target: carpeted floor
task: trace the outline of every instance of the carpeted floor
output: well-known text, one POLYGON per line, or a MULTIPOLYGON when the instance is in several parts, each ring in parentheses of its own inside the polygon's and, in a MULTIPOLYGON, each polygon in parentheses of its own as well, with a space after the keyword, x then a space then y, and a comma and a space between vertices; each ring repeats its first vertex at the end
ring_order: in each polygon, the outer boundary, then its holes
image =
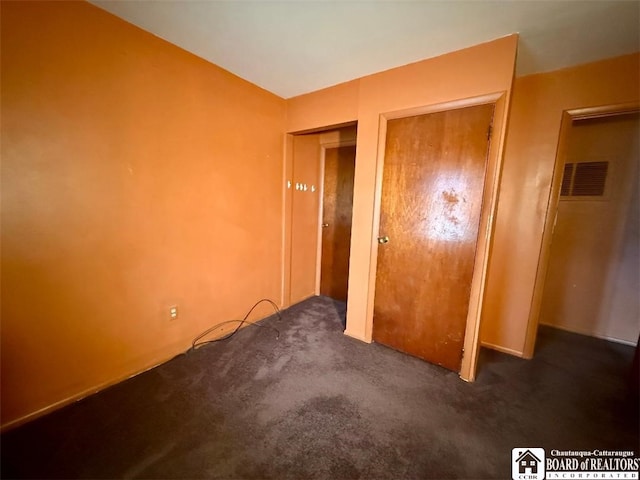
POLYGON ((478 381, 470 385, 460 380, 456 374, 376 344, 368 345, 343 336, 344 305, 324 297, 314 297, 285 311, 282 320, 272 317, 264 321, 280 329, 280 339, 268 328, 245 328, 227 342, 211 344, 1 436, 2 478, 172 478, 379 479, 511 478, 511 448, 534 447, 565 449, 638 449, 638 405, 626 388, 633 348, 542 327, 535 360, 526 361, 492 351, 482 351, 478 381))

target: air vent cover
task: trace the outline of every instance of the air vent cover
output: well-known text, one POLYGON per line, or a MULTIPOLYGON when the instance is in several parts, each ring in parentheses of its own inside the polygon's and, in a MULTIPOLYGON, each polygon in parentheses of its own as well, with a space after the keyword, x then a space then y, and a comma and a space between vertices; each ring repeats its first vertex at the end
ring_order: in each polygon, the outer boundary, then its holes
POLYGON ((571 189, 571 184, 573 177, 574 163, 566 163, 564 167, 564 171, 562 180, 561 191, 561 196, 569 196, 571 189))
POLYGON ((561 197, 586 197, 603 196, 605 192, 605 188, 608 169, 608 162, 604 161, 598 162, 589 162, 569 163, 565 164, 564 169, 561 188, 561 197))
POLYGON ((608 162, 589 162, 587 163, 577 163, 575 171, 572 192, 572 196, 602 196, 604 193, 608 167, 608 162))

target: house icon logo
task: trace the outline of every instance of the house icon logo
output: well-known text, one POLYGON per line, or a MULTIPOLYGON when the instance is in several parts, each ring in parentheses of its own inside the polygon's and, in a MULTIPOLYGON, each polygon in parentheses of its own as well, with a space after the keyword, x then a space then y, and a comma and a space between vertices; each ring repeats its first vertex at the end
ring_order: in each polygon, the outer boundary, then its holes
POLYGON ((514 448, 512 451, 512 480, 544 480, 545 476, 545 451, 541 448, 514 448))

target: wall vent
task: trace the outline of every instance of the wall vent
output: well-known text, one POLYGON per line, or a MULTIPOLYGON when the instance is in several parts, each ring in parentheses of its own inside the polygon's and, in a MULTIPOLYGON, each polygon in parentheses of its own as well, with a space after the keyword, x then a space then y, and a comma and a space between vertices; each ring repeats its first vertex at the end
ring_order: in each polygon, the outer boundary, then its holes
POLYGON ((569 196, 571 191, 571 184, 573 177, 574 163, 565 163, 564 170, 561 187, 561 196, 569 196))
POLYGON ((608 162, 604 161, 592 162, 565 163, 561 187, 561 197, 595 197, 604 195, 608 168, 608 162))

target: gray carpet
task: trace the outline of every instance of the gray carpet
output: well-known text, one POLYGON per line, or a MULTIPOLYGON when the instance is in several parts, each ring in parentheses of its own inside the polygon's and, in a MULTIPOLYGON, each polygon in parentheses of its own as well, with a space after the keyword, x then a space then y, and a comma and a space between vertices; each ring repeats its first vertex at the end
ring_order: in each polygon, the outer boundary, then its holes
POLYGON ((478 381, 467 385, 453 373, 376 344, 368 345, 343 336, 344 304, 318 296, 286 310, 282 319, 271 317, 263 322, 281 330, 279 339, 271 329, 247 327, 227 341, 206 346, 1 436, 2 478, 177 478, 376 479, 510 478, 512 447, 537 447, 565 449, 638 449, 638 403, 629 393, 627 383, 633 348, 542 327, 536 359, 529 362, 492 351, 482 351, 478 381))

